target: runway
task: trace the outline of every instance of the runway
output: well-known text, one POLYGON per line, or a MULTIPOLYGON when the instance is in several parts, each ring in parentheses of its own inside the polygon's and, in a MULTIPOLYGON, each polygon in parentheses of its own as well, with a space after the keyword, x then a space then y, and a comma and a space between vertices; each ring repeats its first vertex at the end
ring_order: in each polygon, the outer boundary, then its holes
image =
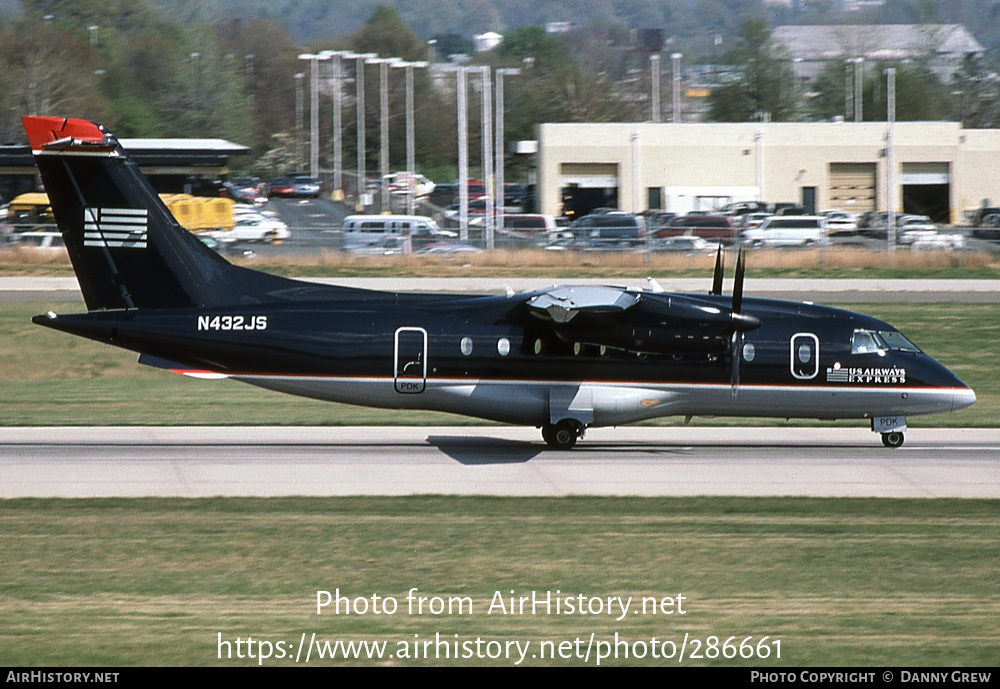
POLYGON ((92 497, 323 496, 439 494, 514 496, 767 496, 1000 498, 1000 429, 910 429, 904 447, 890 451, 867 428, 749 427, 745 428, 645 427, 594 429, 570 452, 548 451, 535 428, 487 427, 279 427, 5 428, 0 434, 0 497, 92 497))

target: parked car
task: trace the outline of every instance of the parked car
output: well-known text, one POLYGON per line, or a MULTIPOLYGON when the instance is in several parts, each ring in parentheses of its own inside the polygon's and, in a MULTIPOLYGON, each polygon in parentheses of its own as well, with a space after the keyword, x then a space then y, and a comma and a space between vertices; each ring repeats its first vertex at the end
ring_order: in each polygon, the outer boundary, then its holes
POLYGON ((972 229, 972 236, 981 239, 992 240, 1000 238, 1000 212, 987 214, 983 216, 976 227, 972 229))
POLYGON ((406 237, 412 250, 417 250, 429 244, 457 237, 455 232, 441 229, 432 218, 421 216, 397 215, 354 215, 344 218, 343 225, 344 249, 351 252, 363 251, 372 246, 383 246, 389 237, 406 237))
MULTIPOLYGON (((467 211, 469 216, 484 215, 486 211, 486 203, 485 199, 475 199, 469 201, 467 211)), ((460 216, 460 204, 456 203, 450 205, 444 209, 443 213, 446 218, 453 220, 458 220, 460 216)))
POLYGON ((385 180, 391 194, 400 195, 407 195, 411 189, 415 198, 420 198, 428 196, 435 191, 436 184, 423 175, 406 172, 396 172, 385 176, 385 180))
POLYGON ((268 193, 270 197, 279 196, 285 197, 293 195, 293 185, 292 180, 288 177, 276 177, 271 179, 268 185, 268 193))
POLYGON ((654 237, 658 231, 667 227, 672 220, 676 218, 678 214, 674 212, 658 210, 649 210, 641 213, 645 221, 647 233, 654 237))
POLYGON ((291 177, 292 189, 292 196, 296 197, 315 198, 320 195, 322 188, 322 182, 318 179, 305 175, 296 175, 291 177))
POLYGON ((504 214, 504 229, 507 234, 517 237, 530 238, 538 235, 556 232, 558 228, 554 217, 546 214, 504 214))
POLYGON ((896 236, 898 244, 912 244, 913 242, 932 237, 938 234, 938 229, 928 216, 904 215, 898 219, 896 236))
POLYGON ((743 242, 751 246, 808 246, 822 244, 828 241, 825 219, 821 216, 793 216, 775 216, 764 221, 760 226, 743 231, 743 242))
POLYGON ((223 187, 230 198, 239 202, 257 205, 263 204, 267 202, 267 198, 262 192, 262 185, 259 178, 253 177, 237 177, 223 183, 223 187))
POLYGON ((772 214, 767 212, 753 212, 741 216, 740 230, 753 228, 758 226, 768 218, 772 217, 772 214))
POLYGON ((633 246, 643 243, 645 236, 645 225, 641 217, 619 211, 610 211, 597 215, 591 214, 578 218, 569 226, 568 231, 578 238, 588 240, 592 243, 598 243, 621 247, 633 246))
POLYGON ((984 221, 985 218, 991 215, 1000 215, 1000 207, 981 206, 975 210, 972 215, 971 222, 973 227, 978 227, 985 226, 984 221))
POLYGON ((482 253, 482 249, 476 247, 468 244, 460 243, 434 243, 423 246, 414 253, 422 255, 466 254, 471 253, 482 253))
POLYGON ((651 247, 654 251, 673 252, 680 252, 693 254, 700 253, 711 253, 717 251, 717 245, 711 244, 700 237, 694 236, 676 236, 653 240, 651 247))
POLYGON ((740 201, 738 202, 732 202, 723 206, 716 211, 718 214, 742 216, 752 213, 765 213, 768 211, 767 204, 759 201, 740 201))
POLYGON ((234 224, 231 229, 210 231, 202 234, 223 243, 250 242, 279 243, 290 236, 290 232, 286 224, 278 220, 259 213, 242 211, 234 214, 234 224))
POLYGON ((304 175, 293 175, 291 176, 277 177, 272 179, 269 184, 269 195, 274 196, 306 198, 310 197, 314 198, 319 196, 322 186, 320 180, 304 175))
POLYGON ((857 218, 852 214, 845 211, 837 210, 826 210, 818 214, 825 218, 830 236, 847 236, 856 235, 858 228, 857 218))
POLYGON ((654 237, 660 238, 684 235, 696 236, 708 240, 730 244, 737 239, 736 222, 735 216, 721 215, 695 215, 689 214, 672 219, 666 228, 662 228, 656 231, 654 237))
POLYGON ((962 234, 944 234, 936 232, 922 236, 914 240, 910 245, 910 249, 914 251, 929 250, 960 250, 964 249, 966 245, 965 238, 962 234))

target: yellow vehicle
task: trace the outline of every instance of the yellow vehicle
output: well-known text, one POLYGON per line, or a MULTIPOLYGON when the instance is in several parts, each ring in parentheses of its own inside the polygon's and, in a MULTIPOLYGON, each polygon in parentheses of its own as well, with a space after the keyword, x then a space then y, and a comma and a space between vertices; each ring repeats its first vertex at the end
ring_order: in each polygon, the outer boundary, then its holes
POLYGON ((15 197, 9 204, 8 222, 13 226, 15 232, 42 231, 56 226, 51 210, 47 194, 40 192, 29 192, 15 197))
MULTIPOLYGON (((226 198, 213 198, 197 197, 186 194, 161 194, 160 197, 180 224, 192 233, 223 229, 231 229, 235 224, 233 214, 234 201, 226 198)), ((32 192, 19 195, 10 202, 9 223, 14 226, 16 232, 39 231, 55 226, 47 194, 43 192, 32 192)))
POLYGON ((161 194, 160 197, 180 224, 190 232, 195 233, 225 229, 230 229, 234 226, 233 207, 235 203, 232 199, 197 197, 186 194, 161 194))

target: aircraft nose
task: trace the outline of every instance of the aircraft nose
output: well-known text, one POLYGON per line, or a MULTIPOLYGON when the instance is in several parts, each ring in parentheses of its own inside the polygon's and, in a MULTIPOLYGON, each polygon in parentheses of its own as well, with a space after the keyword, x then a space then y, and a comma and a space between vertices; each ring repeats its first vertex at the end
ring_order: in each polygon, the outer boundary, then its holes
POLYGON ((955 390, 952 395, 952 411, 955 411, 969 407, 976 401, 976 394, 971 388, 966 387, 962 389, 955 390))

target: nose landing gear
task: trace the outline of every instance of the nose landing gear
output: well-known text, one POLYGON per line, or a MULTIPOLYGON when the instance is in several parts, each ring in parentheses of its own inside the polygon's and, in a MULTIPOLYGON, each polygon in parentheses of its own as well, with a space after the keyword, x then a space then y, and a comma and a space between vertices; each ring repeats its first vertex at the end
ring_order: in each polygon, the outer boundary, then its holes
POLYGON ((904 440, 904 433, 896 431, 898 432, 892 432, 882 433, 881 436, 883 444, 887 447, 894 448, 902 447, 904 440))
POLYGON ((872 418, 872 431, 881 434, 882 441, 885 446, 891 448, 898 448, 902 446, 904 441, 904 432, 906 429, 906 418, 902 416, 894 417, 876 417, 872 418))

